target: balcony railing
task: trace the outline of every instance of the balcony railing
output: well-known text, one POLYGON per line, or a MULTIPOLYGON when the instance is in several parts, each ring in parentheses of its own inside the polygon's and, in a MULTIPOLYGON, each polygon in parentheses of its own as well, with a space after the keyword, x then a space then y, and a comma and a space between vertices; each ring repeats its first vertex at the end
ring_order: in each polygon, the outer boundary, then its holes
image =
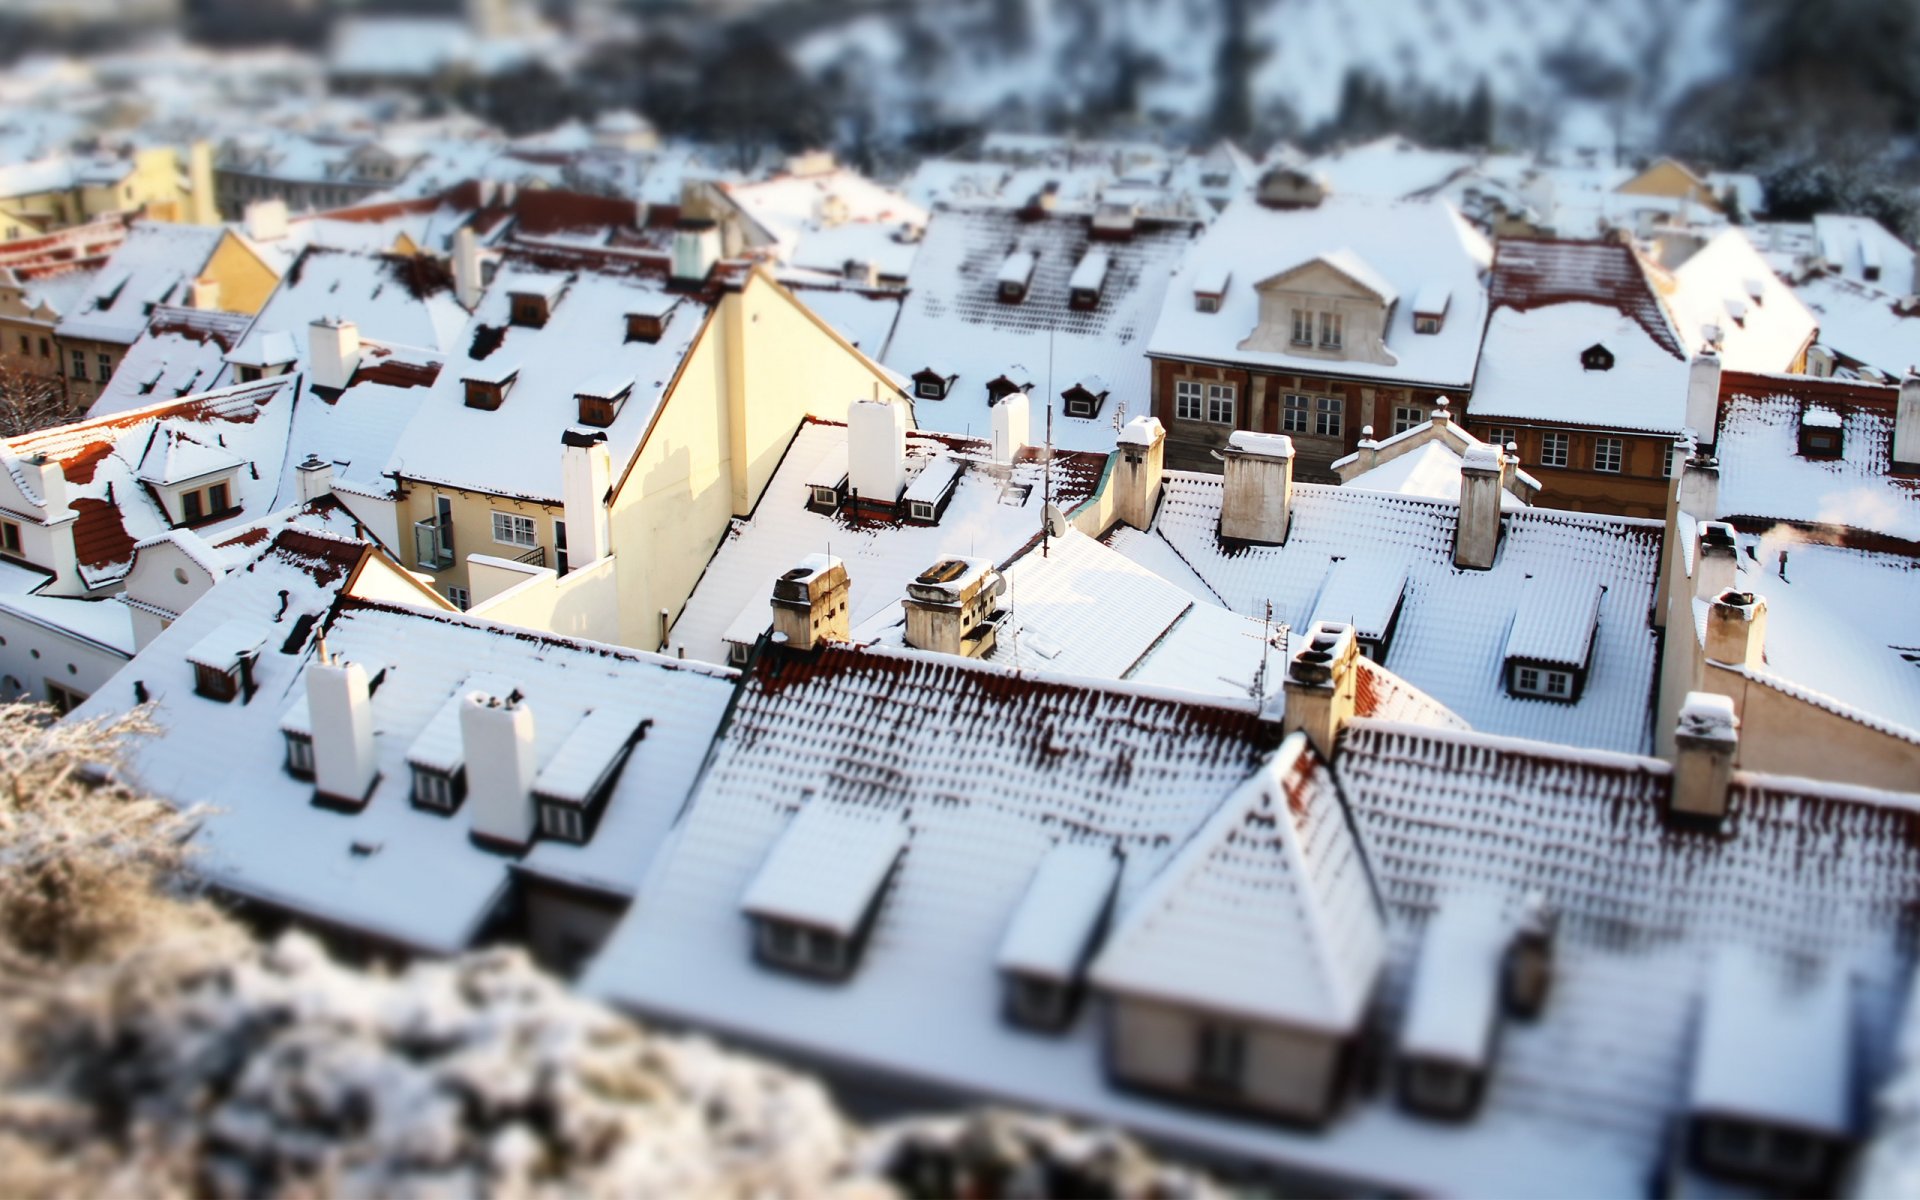
POLYGON ((546 551, 544 546, 536 546, 515 557, 513 561, 538 567, 545 567, 546 551))

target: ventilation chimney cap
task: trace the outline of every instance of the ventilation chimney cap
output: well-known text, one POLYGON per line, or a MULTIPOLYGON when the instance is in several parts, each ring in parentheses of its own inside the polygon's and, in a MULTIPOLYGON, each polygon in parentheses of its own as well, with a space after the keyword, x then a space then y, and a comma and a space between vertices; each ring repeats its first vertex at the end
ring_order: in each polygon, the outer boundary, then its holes
POLYGON ((1283 434, 1269 434, 1243 430, 1235 430, 1228 439, 1227 453, 1284 460, 1293 458, 1295 453, 1292 438, 1283 434))
POLYGON ((1679 712, 1676 733, 1678 737, 1731 743, 1736 741, 1739 722, 1732 699, 1723 695, 1701 692, 1690 692, 1679 712))

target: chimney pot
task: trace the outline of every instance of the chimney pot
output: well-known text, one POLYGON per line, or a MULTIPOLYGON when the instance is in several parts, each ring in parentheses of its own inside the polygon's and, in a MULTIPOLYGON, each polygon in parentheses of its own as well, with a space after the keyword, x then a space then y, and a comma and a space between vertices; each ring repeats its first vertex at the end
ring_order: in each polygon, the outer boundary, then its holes
POLYGON ((1689 691, 1679 713, 1675 742, 1675 757, 1672 790, 1672 809, 1677 813, 1716 820, 1725 816, 1734 760, 1737 751, 1739 722, 1732 700, 1724 695, 1689 691))
POLYGON ((861 506, 878 506, 890 514, 905 487, 905 459, 906 415, 904 407, 881 401, 856 400, 850 407, 848 417, 849 488, 857 494, 861 506))
POLYGON ((817 554, 807 556, 775 582, 771 599, 774 636, 779 643, 806 652, 825 642, 850 640, 849 578, 841 559, 832 556, 817 554))
POLYGON ((1119 521, 1141 530, 1150 528, 1156 511, 1164 470, 1165 429, 1158 419, 1150 416, 1137 416, 1128 421, 1116 437, 1118 459, 1112 480, 1115 488, 1115 515, 1119 521))
POLYGON ((577 570, 611 554, 609 519, 605 502, 611 479, 610 456, 605 431, 574 428, 562 434, 563 523, 566 533, 569 570, 577 570))
POLYGON ((1351 625, 1321 621, 1308 633, 1308 647, 1293 655, 1284 684, 1283 732, 1305 731, 1320 756, 1330 761, 1338 735, 1356 713, 1358 643, 1351 625))
POLYGON ((311 323, 309 333, 309 371, 312 384, 317 387, 337 390, 347 387, 361 360, 361 345, 357 324, 349 320, 322 318, 311 323))
POLYGON ((991 653, 997 643, 996 600, 1005 590, 1005 581, 987 558, 955 558, 941 559, 909 583, 903 604, 906 618, 906 643, 915 649, 980 658, 991 653))
POLYGON ((1700 525, 1694 567, 1694 594, 1696 599, 1712 599, 1732 589, 1736 578, 1738 550, 1733 528, 1725 523, 1709 521, 1700 525))
POLYGON ((1709 607, 1704 653, 1709 660, 1740 668, 1758 668, 1763 665, 1767 607, 1764 599, 1752 593, 1728 590, 1720 593, 1709 607))
POLYGON ((683 218, 676 226, 672 250, 672 274, 675 281, 685 284, 697 284, 705 281, 721 258, 721 235, 717 222, 703 218, 683 218))
POLYGON ((995 463, 1012 463, 1022 448, 1029 444, 1030 424, 1030 401, 1026 392, 1014 391, 992 406, 992 452, 995 463))
POLYGON ((1693 431, 1698 444, 1711 447, 1717 440, 1722 363, 1718 354, 1711 346, 1703 346, 1690 362, 1686 408, 1686 426, 1693 431))
POLYGON ((1492 568, 1498 546, 1503 500, 1511 467, 1501 448, 1481 443, 1468 446, 1461 458, 1461 490, 1457 521, 1454 557, 1455 566, 1483 570, 1492 568))

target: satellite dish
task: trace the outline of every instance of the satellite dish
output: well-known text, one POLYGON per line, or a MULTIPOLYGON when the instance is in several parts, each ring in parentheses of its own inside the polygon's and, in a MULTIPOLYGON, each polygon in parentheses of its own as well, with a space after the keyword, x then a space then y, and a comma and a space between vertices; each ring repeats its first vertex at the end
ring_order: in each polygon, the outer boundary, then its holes
POLYGON ((1048 534, 1053 537, 1063 537, 1067 534, 1069 526, 1067 518, 1056 504, 1050 502, 1045 505, 1045 523, 1048 534))

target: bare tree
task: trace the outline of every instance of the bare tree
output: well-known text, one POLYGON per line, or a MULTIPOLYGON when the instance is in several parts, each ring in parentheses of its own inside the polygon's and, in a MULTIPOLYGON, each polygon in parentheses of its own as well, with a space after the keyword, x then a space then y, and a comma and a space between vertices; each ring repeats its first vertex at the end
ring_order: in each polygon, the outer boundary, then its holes
POLYGON ((77 416, 59 379, 32 372, 9 359, 0 359, 0 437, 10 437, 69 422, 77 416))

